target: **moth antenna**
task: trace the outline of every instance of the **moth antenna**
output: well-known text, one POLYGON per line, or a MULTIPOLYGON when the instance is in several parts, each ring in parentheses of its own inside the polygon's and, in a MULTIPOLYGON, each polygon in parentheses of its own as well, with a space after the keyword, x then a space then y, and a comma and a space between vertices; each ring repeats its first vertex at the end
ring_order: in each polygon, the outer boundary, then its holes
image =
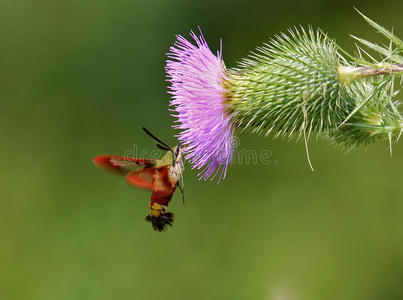
POLYGON ((159 144, 156 145, 159 149, 163 150, 170 151, 171 149, 167 147, 163 146, 159 144))
POLYGON ((169 149, 172 148, 169 145, 162 141, 154 135, 144 127, 141 128, 151 137, 160 143, 165 146, 169 149))

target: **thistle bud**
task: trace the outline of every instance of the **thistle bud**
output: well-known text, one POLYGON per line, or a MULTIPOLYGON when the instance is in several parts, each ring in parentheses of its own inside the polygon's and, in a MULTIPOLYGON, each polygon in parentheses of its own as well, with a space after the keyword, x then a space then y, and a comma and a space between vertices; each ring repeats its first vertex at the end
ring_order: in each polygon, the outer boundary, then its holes
POLYGON ((300 136, 304 130, 320 133, 334 128, 343 121, 348 114, 349 107, 353 106, 354 99, 349 98, 339 76, 338 69, 343 59, 337 51, 336 45, 319 31, 308 30, 309 32, 295 30, 278 36, 257 49, 248 59, 244 59, 237 68, 229 71, 228 79, 225 83, 227 94, 228 111, 234 115, 234 122, 235 126, 244 130, 249 128, 254 132, 266 134, 273 133, 275 137, 282 136, 290 137, 296 134, 300 136))

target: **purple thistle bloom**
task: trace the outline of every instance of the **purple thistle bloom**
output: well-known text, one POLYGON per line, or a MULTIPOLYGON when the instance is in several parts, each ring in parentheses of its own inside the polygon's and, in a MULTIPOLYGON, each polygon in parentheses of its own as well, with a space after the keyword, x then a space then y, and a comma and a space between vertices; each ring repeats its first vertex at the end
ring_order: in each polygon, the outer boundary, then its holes
POLYGON ((223 86, 223 81, 227 78, 221 50, 217 52, 217 56, 212 53, 201 32, 199 37, 191 31, 191 35, 197 45, 193 44, 180 35, 176 36, 176 41, 170 49, 166 66, 170 92, 173 95, 169 105, 173 105, 177 124, 173 127, 181 130, 178 139, 185 147, 186 158, 191 162, 193 168, 202 169, 198 176, 202 179, 214 178, 217 174, 221 173, 218 182, 225 177, 227 168, 233 157, 234 128, 231 119, 226 110, 225 95, 226 91, 223 86))

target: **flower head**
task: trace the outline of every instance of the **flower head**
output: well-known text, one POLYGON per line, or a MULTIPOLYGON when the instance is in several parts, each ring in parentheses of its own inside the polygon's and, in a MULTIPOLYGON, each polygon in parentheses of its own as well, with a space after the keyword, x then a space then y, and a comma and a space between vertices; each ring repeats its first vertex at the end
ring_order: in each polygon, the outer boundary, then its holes
POLYGON ((170 103, 173 109, 177 124, 173 126, 181 131, 178 137, 180 142, 185 146, 186 157, 195 168, 203 170, 198 174, 203 179, 213 178, 220 173, 219 181, 225 176, 227 167, 231 163, 233 155, 233 127, 231 119, 226 110, 225 97, 226 90, 223 83, 226 78, 226 71, 221 50, 214 56, 201 32, 199 37, 191 31, 191 36, 196 44, 195 45, 179 35, 170 50, 166 66, 170 92, 172 96, 170 103))

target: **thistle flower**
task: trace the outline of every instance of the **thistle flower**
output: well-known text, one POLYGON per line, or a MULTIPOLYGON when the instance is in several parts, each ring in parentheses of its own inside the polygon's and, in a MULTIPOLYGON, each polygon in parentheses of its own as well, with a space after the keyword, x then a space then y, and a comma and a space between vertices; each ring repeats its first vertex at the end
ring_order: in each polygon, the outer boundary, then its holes
POLYGON ((340 55, 341 48, 321 31, 295 29, 280 35, 260 47, 246 59, 242 60, 236 68, 226 70, 220 52, 216 56, 211 53, 203 36, 197 37, 191 33, 195 46, 179 35, 171 50, 167 64, 167 71, 173 96, 171 103, 178 118, 176 128, 181 129, 179 140, 187 146, 188 157, 193 165, 198 168, 206 167, 200 177, 209 178, 222 167, 224 173, 233 155, 231 146, 234 128, 267 135, 273 133, 275 137, 299 138, 303 136, 306 144, 312 133, 329 138, 336 144, 349 147, 364 145, 382 139, 392 140, 394 134, 401 135, 403 124, 401 115, 397 109, 396 94, 393 90, 393 77, 391 73, 401 71, 400 65, 394 66, 385 71, 366 66, 358 67, 340 55))
POLYGON ((210 50, 202 34, 198 36, 192 32, 190 33, 196 45, 191 43, 181 36, 177 36, 175 44, 171 47, 166 67, 171 92, 173 96, 170 103, 175 109, 178 124, 175 128, 182 130, 179 136, 179 141, 186 146, 184 150, 193 166, 202 170, 199 174, 202 179, 213 178, 220 172, 220 179, 225 176, 227 168, 233 158, 233 126, 230 116, 226 111, 224 82, 227 76, 221 50, 215 56, 210 50))

